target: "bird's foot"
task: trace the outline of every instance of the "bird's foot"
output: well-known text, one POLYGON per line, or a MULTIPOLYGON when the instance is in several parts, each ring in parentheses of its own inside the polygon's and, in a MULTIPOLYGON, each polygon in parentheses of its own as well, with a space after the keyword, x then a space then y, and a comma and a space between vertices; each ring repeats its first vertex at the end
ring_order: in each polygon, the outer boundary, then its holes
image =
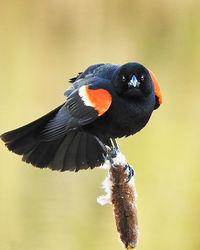
POLYGON ((131 166, 127 163, 124 168, 124 172, 125 171, 127 170, 128 172, 128 176, 126 180, 126 182, 129 182, 133 176, 134 176, 135 172, 132 166, 131 166))
POLYGON ((110 148, 111 147, 106 147, 107 149, 107 160, 109 160, 111 164, 112 167, 116 169, 118 168, 115 166, 113 158, 116 158, 118 151, 118 150, 112 147, 110 148))
POLYGON ((116 158, 117 154, 119 151, 118 149, 112 147, 110 153, 110 154, 112 158, 116 158))
MULTIPOLYGON (((120 152, 118 146, 117 148, 115 147, 110 147, 106 146, 107 151, 107 155, 106 159, 110 161, 111 167, 117 170, 118 168, 114 162, 114 158, 116 158, 118 153, 120 152)), ((127 176, 126 182, 129 182, 134 175, 135 171, 134 171, 133 167, 131 167, 127 162, 123 170, 126 171, 128 171, 127 176)))

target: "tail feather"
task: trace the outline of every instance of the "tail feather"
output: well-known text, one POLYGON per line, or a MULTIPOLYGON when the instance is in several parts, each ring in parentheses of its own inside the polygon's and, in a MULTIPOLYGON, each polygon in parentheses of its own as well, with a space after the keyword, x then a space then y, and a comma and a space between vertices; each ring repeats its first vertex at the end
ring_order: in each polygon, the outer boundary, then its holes
POLYGON ((81 136, 79 145, 76 156, 76 171, 78 171, 80 169, 87 169, 88 165, 86 157, 86 153, 87 137, 88 137, 85 133, 81 133, 81 136))
POLYGON ((24 161, 40 168, 43 168, 48 167, 49 164, 52 159, 55 155, 60 143, 62 142, 62 139, 59 140, 50 142, 41 142, 35 145, 33 151, 32 149, 29 153, 24 155, 22 159, 24 161))
POLYGON ((64 138, 62 142, 58 148, 56 153, 54 157, 50 162, 49 167, 50 168, 53 170, 61 170, 65 171, 64 168, 65 155, 67 155, 68 151, 69 148, 73 138, 75 134, 74 132, 71 132, 64 138))
POLYGON ((98 143, 94 143, 95 138, 91 137, 89 137, 87 143, 87 150, 86 155, 87 153, 87 161, 90 167, 93 168, 96 166, 101 165, 101 164, 104 160, 103 155, 98 153, 98 150, 102 151, 102 150, 99 144, 98 143))
POLYGON ((0 136, 1 138, 5 143, 5 144, 8 148, 10 150, 18 154, 25 154, 33 148, 38 140, 38 136, 39 136, 41 131, 50 120, 53 119, 59 110, 63 105, 61 105, 55 109, 44 116, 24 126, 11 131, 5 133, 0 136))
POLYGON ((72 170, 70 171, 75 171, 76 169, 76 153, 78 145, 77 143, 79 140, 80 135, 81 134, 77 133, 75 134, 74 134, 71 140, 71 144, 69 146, 67 151, 65 155, 64 161, 64 165, 62 170, 60 171, 72 170))
POLYGON ((41 133, 48 123, 50 121, 54 118, 62 106, 62 105, 49 113, 37 120, 29 124, 22 127, 9 132, 3 134, 1 137, 8 149, 16 153, 23 156, 22 160, 35 166, 41 168, 45 168, 47 167, 53 170, 57 170, 64 171, 68 170, 73 171, 78 171, 81 169, 93 168, 102 164, 104 161, 106 154, 106 149, 103 143, 99 139, 92 135, 77 129, 78 130, 70 130, 67 134, 60 137, 51 141, 44 140, 42 133, 41 133))

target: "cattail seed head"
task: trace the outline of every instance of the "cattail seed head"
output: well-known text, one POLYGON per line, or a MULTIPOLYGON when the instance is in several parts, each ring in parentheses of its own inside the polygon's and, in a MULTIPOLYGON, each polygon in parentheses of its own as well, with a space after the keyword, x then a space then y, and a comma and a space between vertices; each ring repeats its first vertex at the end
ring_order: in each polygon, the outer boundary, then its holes
POLYGON ((103 183, 104 188, 107 194, 104 196, 98 197, 97 201, 102 205, 108 203, 112 203, 117 229, 119 236, 121 242, 125 248, 130 249, 137 247, 138 229, 137 211, 136 202, 136 196, 137 198, 135 187, 134 178, 127 182, 129 171, 125 170, 125 167, 127 163, 124 156, 119 152, 114 160, 114 165, 111 166, 109 161, 105 164, 109 165, 109 168, 108 176, 103 183))

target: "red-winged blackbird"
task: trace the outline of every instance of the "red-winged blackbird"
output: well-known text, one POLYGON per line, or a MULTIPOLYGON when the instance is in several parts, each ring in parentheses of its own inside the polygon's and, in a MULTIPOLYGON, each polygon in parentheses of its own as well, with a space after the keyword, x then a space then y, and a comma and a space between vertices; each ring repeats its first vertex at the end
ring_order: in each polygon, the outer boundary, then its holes
POLYGON ((48 167, 54 170, 67 171, 65 170, 76 171, 82 169, 93 168, 100 165, 104 162, 107 155, 107 151, 105 145, 112 147, 111 140, 117 138, 134 134, 143 128, 148 121, 154 109, 158 108, 162 102, 162 98, 156 77, 152 72, 139 63, 129 63, 122 65, 106 63, 92 65, 76 77, 69 80, 73 85, 66 90, 67 101, 63 104, 44 116, 33 122, 22 127, 3 134, 1 137, 8 149, 22 156, 24 161, 40 168, 48 167))

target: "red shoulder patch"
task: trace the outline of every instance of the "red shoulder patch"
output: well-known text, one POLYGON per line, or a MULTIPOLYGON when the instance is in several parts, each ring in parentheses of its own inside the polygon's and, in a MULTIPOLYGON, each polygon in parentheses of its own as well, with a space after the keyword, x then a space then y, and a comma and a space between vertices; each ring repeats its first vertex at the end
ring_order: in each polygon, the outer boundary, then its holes
POLYGON ((87 86, 82 86, 79 90, 79 94, 85 104, 85 105, 93 107, 98 113, 98 116, 100 116, 106 112, 109 108, 112 102, 112 97, 110 93, 107 90, 103 89, 91 89, 87 86))
POLYGON ((152 79, 154 86, 155 93, 158 98, 159 105, 160 104, 162 104, 162 94, 160 88, 158 84, 158 81, 155 75, 152 71, 148 69, 150 75, 152 79))

